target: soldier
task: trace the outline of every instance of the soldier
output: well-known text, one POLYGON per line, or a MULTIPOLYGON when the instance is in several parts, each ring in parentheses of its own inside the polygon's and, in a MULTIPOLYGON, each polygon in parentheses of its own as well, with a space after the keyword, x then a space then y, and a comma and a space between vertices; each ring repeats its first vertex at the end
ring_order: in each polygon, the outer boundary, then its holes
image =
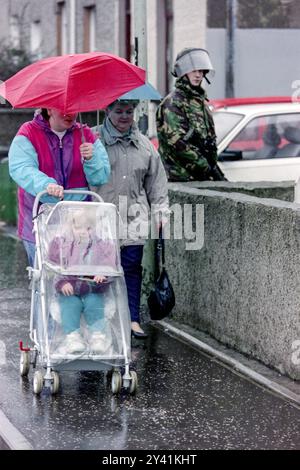
POLYGON ((213 119, 207 104, 207 95, 201 84, 204 77, 210 83, 206 76, 213 68, 207 51, 199 48, 185 48, 177 55, 172 74, 176 77, 175 90, 165 97, 157 111, 157 127, 159 143, 159 151, 163 159, 170 181, 217 180, 225 180, 224 176, 216 164, 217 156, 216 136, 213 119))

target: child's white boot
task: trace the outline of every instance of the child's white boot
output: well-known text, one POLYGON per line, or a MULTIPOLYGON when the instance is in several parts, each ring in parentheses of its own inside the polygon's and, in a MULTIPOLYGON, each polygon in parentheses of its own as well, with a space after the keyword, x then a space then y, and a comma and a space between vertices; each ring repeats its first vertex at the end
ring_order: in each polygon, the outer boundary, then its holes
POLYGON ((107 353, 110 346, 111 346, 111 342, 102 332, 98 331, 93 331, 95 332, 91 333, 90 339, 89 341, 90 349, 92 353, 101 354, 107 353))
POLYGON ((69 354, 79 354, 83 353, 86 349, 86 345, 81 335, 78 331, 73 331, 75 332, 70 333, 66 336, 64 341, 60 348, 60 353, 69 354))

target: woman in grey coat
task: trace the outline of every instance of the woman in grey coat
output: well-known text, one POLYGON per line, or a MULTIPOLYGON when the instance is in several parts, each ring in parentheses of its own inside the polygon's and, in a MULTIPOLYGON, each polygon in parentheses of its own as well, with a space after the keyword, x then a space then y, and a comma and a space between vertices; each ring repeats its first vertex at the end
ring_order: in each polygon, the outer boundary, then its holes
POLYGON ((134 108, 137 103, 133 101, 116 101, 107 107, 104 123, 99 129, 99 137, 106 150, 109 157, 111 168, 111 176, 107 183, 95 189, 105 202, 111 202, 118 207, 122 222, 120 229, 121 247, 121 261, 125 276, 131 320, 132 335, 143 340, 147 335, 140 326, 140 301, 142 278, 142 260, 144 244, 149 235, 150 223, 157 229, 162 219, 169 213, 168 204, 167 177, 159 155, 148 138, 140 132, 134 120, 134 108))

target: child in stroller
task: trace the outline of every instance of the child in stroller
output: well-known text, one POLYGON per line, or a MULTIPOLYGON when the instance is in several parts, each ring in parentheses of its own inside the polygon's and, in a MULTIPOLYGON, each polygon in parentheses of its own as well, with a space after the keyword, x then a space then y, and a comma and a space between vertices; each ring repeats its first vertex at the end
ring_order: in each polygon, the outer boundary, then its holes
MULTIPOLYGON (((89 345, 90 353, 108 353, 112 342, 104 335, 104 301, 103 294, 108 286, 109 279, 105 276, 96 275, 83 278, 76 276, 59 276, 55 283, 61 315, 61 324, 63 332, 66 335, 56 354, 77 354, 84 353, 89 345), (87 324, 89 335, 88 346, 80 331, 80 323, 82 313, 87 324)), ((54 238, 50 244, 48 256, 49 261, 62 264, 65 268, 92 260, 100 265, 105 264, 116 270, 115 246, 109 241, 104 241, 96 235, 90 215, 87 211, 78 209, 71 212, 66 220, 62 229, 64 235, 54 238)))
MULTIPOLYGON (((134 394, 137 387, 137 373, 130 369, 131 348, 130 337, 130 317, 124 273, 121 266, 117 227, 118 216, 116 208, 113 204, 103 202, 97 194, 77 189, 76 193, 81 193, 94 198, 97 202, 61 201, 56 204, 39 204, 44 192, 39 193, 36 197, 33 209, 33 220, 36 243, 35 267, 28 268, 32 283, 31 287, 30 338, 35 346, 24 348, 21 340, 20 376, 28 375, 31 364, 35 370, 33 378, 33 390, 35 394, 40 394, 44 387, 50 388, 52 394, 57 393, 59 388, 59 371, 96 370, 111 372, 111 388, 113 393, 119 393, 122 387, 134 394)), ((64 193, 75 192, 66 189, 64 193)))

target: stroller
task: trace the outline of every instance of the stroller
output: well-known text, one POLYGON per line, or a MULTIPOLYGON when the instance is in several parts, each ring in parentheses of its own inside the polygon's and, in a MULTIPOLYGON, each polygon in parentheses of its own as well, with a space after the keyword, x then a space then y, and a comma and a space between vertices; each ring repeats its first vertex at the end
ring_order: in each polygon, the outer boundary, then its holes
POLYGON ((103 202, 100 196, 90 191, 66 190, 65 193, 82 194, 93 198, 98 202, 62 201, 55 204, 40 204, 40 199, 47 191, 40 192, 36 197, 33 209, 33 220, 36 245, 35 268, 28 268, 31 285, 30 339, 34 342, 34 347, 24 347, 21 341, 20 376, 28 376, 31 364, 35 370, 33 378, 33 392, 40 395, 44 387, 50 389, 51 394, 56 394, 59 389, 59 371, 105 371, 107 376, 111 378, 111 389, 114 394, 119 393, 122 387, 130 393, 135 393, 137 386, 137 373, 130 369, 131 344, 130 339, 131 329, 126 287, 124 276, 120 261, 120 253, 117 229, 118 216, 116 208, 113 204, 103 202), (72 335, 77 338, 77 342, 68 345, 67 341, 72 335), (70 330, 75 330, 74 321, 77 322, 76 331, 70 334, 70 330))

